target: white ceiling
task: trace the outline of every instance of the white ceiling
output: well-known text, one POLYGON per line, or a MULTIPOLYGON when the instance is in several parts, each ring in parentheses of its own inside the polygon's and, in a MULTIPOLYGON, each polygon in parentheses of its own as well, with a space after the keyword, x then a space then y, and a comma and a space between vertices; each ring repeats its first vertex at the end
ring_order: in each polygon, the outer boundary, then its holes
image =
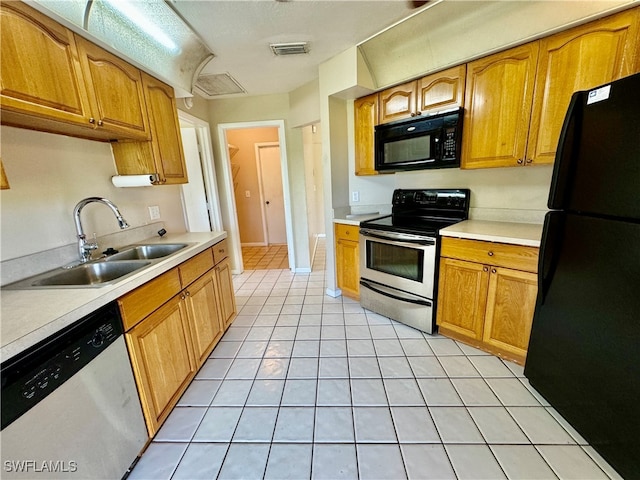
POLYGON ((168 0, 170 4, 196 32, 216 56, 202 70, 202 74, 230 74, 246 91, 248 95, 287 93, 317 78, 318 74, 318 65, 418 11, 412 8, 411 2, 403 0, 291 0, 287 1, 265 0, 168 0), (270 43, 285 43, 309 41, 309 54, 277 57, 270 50, 270 43))

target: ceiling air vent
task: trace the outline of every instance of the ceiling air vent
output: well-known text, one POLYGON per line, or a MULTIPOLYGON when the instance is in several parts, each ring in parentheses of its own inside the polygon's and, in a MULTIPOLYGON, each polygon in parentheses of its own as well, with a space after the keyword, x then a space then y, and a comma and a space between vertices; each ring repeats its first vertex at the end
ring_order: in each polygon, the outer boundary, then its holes
POLYGON ((271 49, 275 55, 281 56, 288 55, 292 55, 305 54, 309 52, 309 47, 308 42, 297 42, 293 43, 288 43, 270 44, 271 49))
POLYGON ((212 98, 223 95, 246 93, 243 87, 227 73, 222 74, 206 74, 200 75, 194 85, 194 92, 199 94, 205 98, 212 98))

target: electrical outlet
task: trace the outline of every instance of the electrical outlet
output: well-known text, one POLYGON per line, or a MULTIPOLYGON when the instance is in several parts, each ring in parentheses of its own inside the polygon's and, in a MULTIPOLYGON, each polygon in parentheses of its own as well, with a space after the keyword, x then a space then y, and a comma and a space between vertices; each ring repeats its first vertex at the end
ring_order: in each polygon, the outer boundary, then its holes
POLYGON ((359 191, 353 191, 352 194, 352 202, 359 202, 360 200, 359 191))
POLYGON ((248 190, 245 191, 245 196, 246 198, 250 198, 251 196, 251 192, 248 190))
POLYGON ((159 206, 149 206, 148 208, 151 221, 152 220, 156 220, 160 219, 160 213, 159 206))

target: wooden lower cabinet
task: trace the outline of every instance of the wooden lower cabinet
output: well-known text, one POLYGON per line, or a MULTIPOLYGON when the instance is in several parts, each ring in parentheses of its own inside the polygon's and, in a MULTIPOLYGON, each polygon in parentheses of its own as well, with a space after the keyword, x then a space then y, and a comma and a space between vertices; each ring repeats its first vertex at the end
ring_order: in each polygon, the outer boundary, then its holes
POLYGON ((335 229, 336 253, 336 265, 337 285, 344 295, 355 299, 359 299, 359 283, 360 279, 359 268, 360 257, 359 248, 359 227, 350 225, 336 224, 335 229))
POLYGON ((218 287, 218 303, 220 310, 221 319, 224 330, 226 330, 230 325, 235 317, 237 312, 236 307, 232 276, 230 265, 227 257, 216 266, 215 271, 218 287))
POLYGON ((125 334, 127 344, 149 435, 153 436, 164 421, 188 385, 196 371, 196 366, 191 343, 188 313, 186 304, 179 296, 175 296, 131 330, 125 334))
POLYGON ((202 365, 221 337, 224 331, 221 314, 218 308, 218 302, 216 298, 217 277, 216 272, 210 271, 188 287, 184 293, 187 308, 190 320, 190 330, 194 353, 198 365, 202 365))
POLYGON ((236 307, 231 273, 228 258, 223 258, 214 267, 213 257, 214 246, 118 299, 126 331, 125 336, 149 435, 154 436, 199 369, 204 363, 236 315, 236 307))
POLYGON ((537 294, 537 277, 536 272, 537 248, 476 241, 443 238, 440 266, 437 318, 440 333, 498 355, 521 364, 525 361, 537 294), (499 265, 477 262, 484 259, 496 261, 499 265), (528 271, 507 267, 511 265, 528 269, 528 271), (446 257, 457 253, 458 258, 446 257), (522 255, 517 255, 521 249, 522 255))

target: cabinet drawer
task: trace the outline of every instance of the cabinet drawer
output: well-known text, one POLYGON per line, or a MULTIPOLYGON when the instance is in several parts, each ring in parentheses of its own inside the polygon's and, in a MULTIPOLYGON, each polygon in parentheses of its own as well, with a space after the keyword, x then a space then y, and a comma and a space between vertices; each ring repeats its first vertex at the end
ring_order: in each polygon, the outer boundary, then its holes
POLYGON ((339 224, 335 224, 335 233, 336 239, 345 239, 349 240, 358 241, 359 239, 359 226, 342 224, 337 223, 339 224))
POLYGON ((118 299, 118 302, 122 316, 123 323, 125 331, 130 329, 182 290, 178 269, 175 268, 148 282, 118 299))
POLYGON ((218 243, 213 246, 212 249, 214 260, 214 262, 216 265, 223 260, 228 257, 228 245, 226 239, 218 243))
POLYGON ((447 237, 443 237, 441 247, 441 256, 460 259, 485 264, 493 265, 536 273, 537 271, 539 249, 535 247, 463 239, 447 237))
POLYGON ((182 287, 186 287, 214 266, 214 261, 211 249, 207 249, 199 254, 184 262, 179 267, 180 276, 182 287))

